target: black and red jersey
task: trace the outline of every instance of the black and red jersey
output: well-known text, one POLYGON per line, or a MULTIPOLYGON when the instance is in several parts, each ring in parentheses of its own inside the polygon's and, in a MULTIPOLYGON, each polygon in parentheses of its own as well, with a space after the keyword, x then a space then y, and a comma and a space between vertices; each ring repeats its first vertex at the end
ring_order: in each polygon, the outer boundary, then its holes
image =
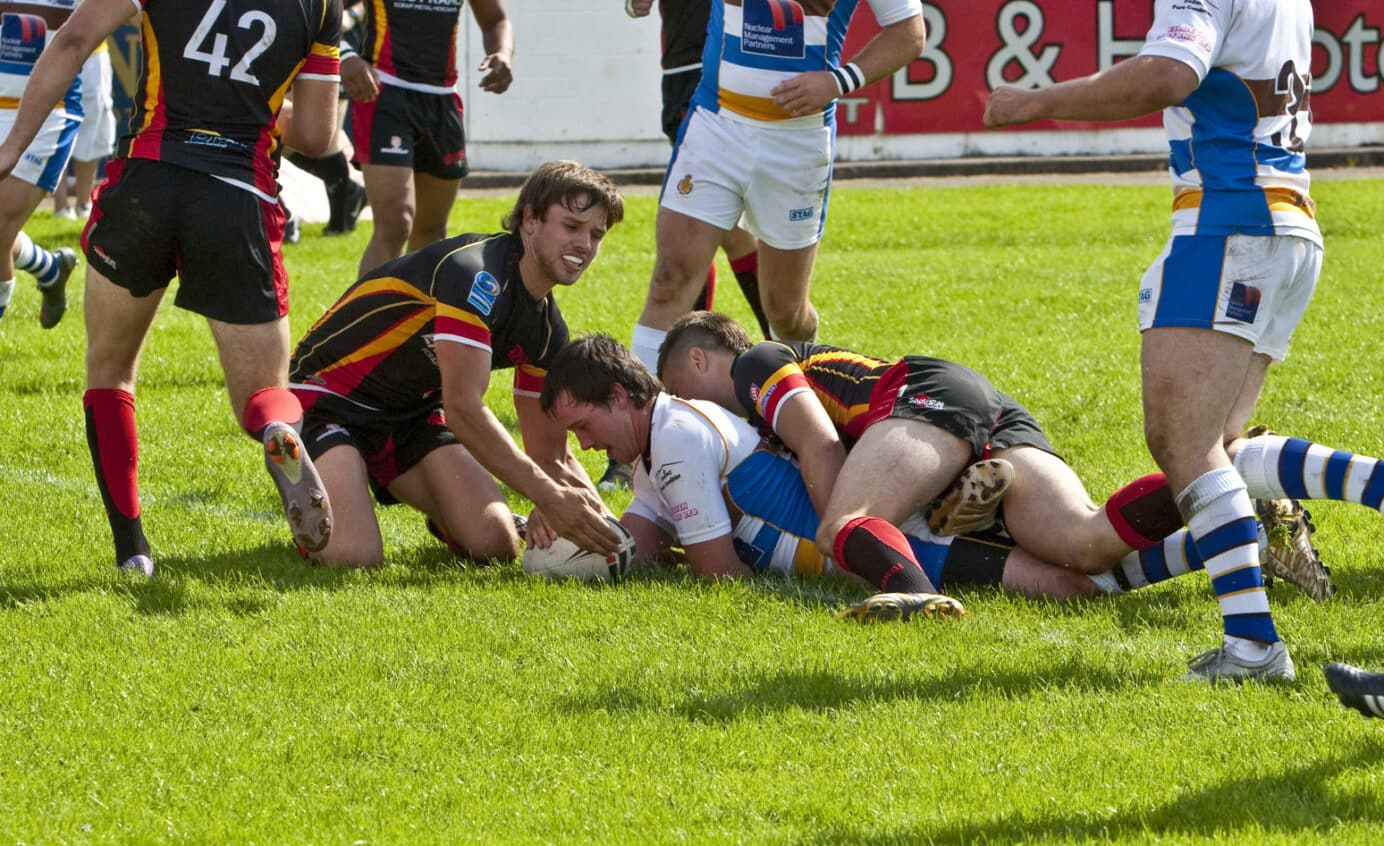
POLYGON ((662 23, 662 48, 661 67, 666 70, 701 64, 703 50, 707 37, 707 30, 712 0, 660 0, 659 7, 662 23))
POLYGON ((523 285, 518 266, 524 250, 519 236, 504 233, 493 235, 465 234, 446 239, 382 265, 351 286, 300 341, 292 357, 290 379, 294 392, 311 404, 313 393, 344 398, 364 411, 381 414, 381 420, 403 420, 439 404, 442 379, 433 346, 439 343, 459 343, 489 351, 492 370, 515 368, 514 392, 537 396, 551 358, 569 341, 569 331, 551 295, 535 301, 523 285))
POLYGON ((141 6, 142 68, 129 130, 120 143, 118 156, 159 160, 247 185, 271 198, 277 195, 276 179, 280 142, 276 117, 295 78, 339 80, 339 45, 341 33, 341 0, 204 0, 200 1, 138 0, 141 6))
POLYGON ((737 357, 731 368, 737 400, 749 411, 751 423, 773 432, 778 410, 789 397, 801 391, 813 391, 847 444, 853 444, 869 425, 883 416, 873 400, 877 388, 892 381, 890 373, 900 362, 879 359, 837 347, 794 341, 765 341, 757 344, 737 357))
POLYGON ((382 81, 389 85, 392 80, 408 84, 449 89, 455 85, 457 74, 455 58, 462 0, 374 0, 365 4, 366 13, 360 24, 360 54, 383 75, 382 81))

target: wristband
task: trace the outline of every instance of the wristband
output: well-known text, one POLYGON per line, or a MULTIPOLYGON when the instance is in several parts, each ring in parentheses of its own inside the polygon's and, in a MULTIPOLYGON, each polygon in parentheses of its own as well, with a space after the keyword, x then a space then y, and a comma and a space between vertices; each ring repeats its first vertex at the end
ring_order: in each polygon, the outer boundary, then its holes
POLYGON ((852 62, 842 66, 829 69, 837 84, 840 95, 844 95, 860 88, 865 84, 865 76, 859 67, 852 62))

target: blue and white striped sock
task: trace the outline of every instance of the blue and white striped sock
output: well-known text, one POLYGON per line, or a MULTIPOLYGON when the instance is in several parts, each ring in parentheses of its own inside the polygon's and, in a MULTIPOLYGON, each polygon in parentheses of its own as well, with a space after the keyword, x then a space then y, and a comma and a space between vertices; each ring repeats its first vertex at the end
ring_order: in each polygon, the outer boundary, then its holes
POLYGON ((1234 459, 1235 468, 1244 479, 1252 496, 1266 498, 1324 499, 1357 503, 1384 512, 1384 472, 1378 459, 1337 450, 1301 439, 1266 434, 1243 442, 1234 459))
POLYGON ((1279 640, 1269 606, 1259 565, 1257 520, 1245 483, 1232 468, 1220 468, 1202 475, 1176 497, 1179 509, 1184 516, 1221 608, 1226 635, 1271 644, 1279 640))
POLYGON ((26 233, 21 231, 15 240, 19 250, 14 263, 16 268, 32 273, 36 278, 40 286, 45 286, 54 282, 59 275, 60 267, 54 254, 34 243, 26 233))

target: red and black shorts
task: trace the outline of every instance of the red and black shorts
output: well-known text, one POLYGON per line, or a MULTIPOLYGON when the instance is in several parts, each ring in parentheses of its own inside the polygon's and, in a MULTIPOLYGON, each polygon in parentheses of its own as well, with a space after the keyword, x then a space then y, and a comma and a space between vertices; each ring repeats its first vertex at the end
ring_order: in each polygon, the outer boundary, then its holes
POLYGON ((970 443, 975 461, 987 457, 994 451, 1017 446, 1032 446, 1057 455, 1036 419, 1014 399, 995 388, 982 374, 954 362, 922 356, 910 356, 902 359, 883 375, 871 398, 869 415, 871 419, 897 418, 921 421, 938 427, 970 443))
POLYGON ((695 67, 689 70, 671 74, 665 73, 662 78, 662 111, 661 116, 662 130, 671 143, 676 146, 680 127, 687 114, 692 97, 700 82, 702 69, 695 67))
POLYGON ((106 178, 96 192, 90 218, 81 238, 83 249, 91 268, 138 298, 166 288, 175 275, 179 280, 175 305, 215 320, 235 324, 260 324, 274 321, 288 314, 288 280, 281 253, 285 216, 279 204, 210 175, 160 161, 138 158, 113 160, 106 167, 106 178))
POLYGON ((370 102, 352 102, 350 109, 351 138, 354 148, 353 163, 408 167, 415 172, 428 174, 440 179, 460 179, 469 173, 463 117, 463 105, 459 94, 437 94, 415 91, 392 85, 381 85, 377 99, 370 102))
POLYGON ((344 445, 354 448, 364 459, 373 495, 382 506, 400 502, 387 489, 392 482, 417 465, 432 451, 459 442, 446 424, 444 412, 440 406, 404 419, 393 419, 355 407, 337 398, 313 392, 294 390, 305 409, 302 430, 309 456, 315 460, 334 447, 344 445))

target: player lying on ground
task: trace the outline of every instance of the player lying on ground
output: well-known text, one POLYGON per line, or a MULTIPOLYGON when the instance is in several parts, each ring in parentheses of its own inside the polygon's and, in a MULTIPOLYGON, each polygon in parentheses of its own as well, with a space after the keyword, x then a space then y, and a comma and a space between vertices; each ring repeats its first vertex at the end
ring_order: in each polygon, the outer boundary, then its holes
MULTIPOLYGON (((1005 525, 1017 544, 1042 561, 1088 574, 1104 572, 1131 550, 1151 549, 1181 528, 1181 519, 1160 473, 1143 477, 1118 490, 1103 507, 1094 505, 1076 473, 1058 457, 1034 417, 974 370, 941 359, 913 356, 892 362, 829 346, 794 342, 752 343, 741 327, 725 316, 702 311, 681 319, 670 333, 660 354, 660 370, 669 389, 678 395, 717 402, 774 434, 799 457, 812 499, 823 519, 816 538, 819 549, 845 567, 900 593, 933 592, 916 568, 903 566, 911 552, 897 528, 902 520, 934 500, 971 462, 990 458, 1010 464, 1014 477, 1005 496, 1005 525)), ((1310 527, 1302 511, 1285 505, 1274 513, 1287 521, 1294 548, 1277 571, 1319 599, 1327 595, 1328 575, 1310 545, 1310 527)))
POLYGON ((352 285, 301 340, 292 358, 291 387, 305 408, 304 438, 339 516, 329 543, 313 557, 341 566, 373 566, 383 562, 383 544, 369 491, 383 504, 406 503, 428 515, 430 528, 461 557, 477 559, 512 558, 518 554, 518 537, 506 499, 492 475, 532 501, 551 528, 584 548, 610 554, 619 541, 605 520, 606 508, 567 446, 566 433, 539 409, 537 399, 547 364, 570 336, 551 291, 575 283, 596 258, 604 235, 623 218, 623 200, 608 178, 575 162, 563 161, 542 164, 526 181, 504 223, 506 232, 491 235, 460 234, 383 264, 352 285), (514 403, 524 444, 523 452, 483 401, 492 370, 514 368, 514 403))
MULTIPOLYGON (((796 463, 780 450, 765 446, 752 426, 714 403, 674 398, 630 353, 606 335, 578 338, 553 360, 540 401, 555 420, 574 433, 583 448, 604 450, 612 458, 636 463, 635 498, 621 520, 636 538, 640 559, 662 559, 674 545, 682 547, 691 570, 702 577, 746 577, 760 571, 817 576, 836 567, 813 542, 819 521, 796 463)), ((903 522, 914 559, 912 565, 932 585, 997 584, 1029 595, 1061 598, 1123 592, 1201 568, 1201 564, 1182 529, 1141 552, 1124 547, 1091 576, 1047 563, 996 534, 957 538, 932 535, 921 515, 914 513, 903 522)), ((915 613, 960 613, 960 605, 933 592, 917 592, 888 601, 868 601, 846 612, 861 618, 908 617, 915 613)), ((869 571, 855 574, 882 590, 891 577, 871 579, 869 571)), ((542 544, 552 539, 531 537, 542 544)))

